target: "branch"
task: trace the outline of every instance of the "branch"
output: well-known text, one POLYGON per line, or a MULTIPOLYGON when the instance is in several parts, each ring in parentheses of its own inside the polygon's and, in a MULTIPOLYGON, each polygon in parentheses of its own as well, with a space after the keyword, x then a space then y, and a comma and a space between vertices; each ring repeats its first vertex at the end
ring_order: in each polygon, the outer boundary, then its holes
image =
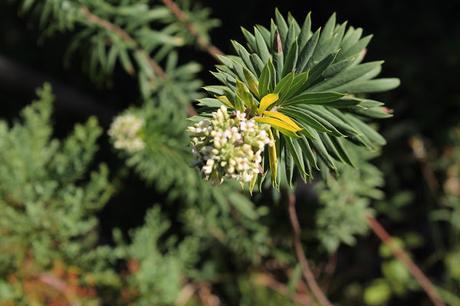
POLYGON ((308 306, 312 305, 311 300, 308 295, 292 292, 291 292, 289 288, 285 285, 279 282, 273 277, 267 273, 261 273, 256 275, 255 276, 255 282, 259 285, 264 286, 275 291, 279 294, 289 298, 295 303, 301 305, 308 306))
MULTIPOLYGON (((157 62, 149 56, 149 55, 128 33, 118 26, 109 22, 109 21, 103 19, 98 16, 93 14, 86 6, 82 5, 80 9, 83 14, 89 22, 95 24, 116 35, 122 39, 126 44, 130 45, 136 49, 142 56, 144 56, 154 72, 163 80, 166 76, 165 72, 157 62)), ((134 71, 128 71, 129 74, 134 74, 134 71)))
POLYGON ((187 304, 193 296, 196 293, 194 292, 198 289, 192 284, 186 284, 182 289, 180 292, 178 297, 174 303, 174 306, 183 306, 187 304))
POLYGON ((423 272, 412 260, 408 254, 400 247, 396 244, 391 236, 375 218, 369 215, 368 214, 367 219, 368 224, 377 237, 387 246, 388 246, 396 259, 403 263, 431 300, 435 306, 446 306, 436 290, 433 284, 423 272))
POLYGON ((313 273, 312 272, 305 254, 302 247, 300 233, 301 235, 301 230, 297 215, 296 208, 296 199, 294 193, 288 193, 288 209, 290 221, 292 227, 293 233, 294 244, 296 255, 300 263, 302 270, 303 275, 305 279, 310 290, 313 294, 319 303, 324 306, 332 306, 332 303, 328 299, 318 284, 313 273))
POLYGON ((82 305, 78 302, 73 302, 71 296, 72 298, 72 290, 64 281, 49 274, 43 274, 39 275, 38 280, 44 284, 45 284, 59 292, 66 298, 69 303, 70 306, 80 306, 82 305))
POLYGON ((222 304, 219 298, 211 292, 211 287, 207 284, 198 284, 198 288, 197 295, 203 306, 221 306, 222 304))
POLYGON ((197 41, 199 47, 208 53, 212 56, 217 59, 221 55, 223 55, 223 52, 215 46, 202 36, 196 28, 194 24, 190 21, 188 15, 183 11, 180 8, 173 0, 161 0, 164 4, 176 17, 180 22, 184 23, 186 28, 189 32, 197 41))
MULTIPOLYGON (((111 32, 119 37, 126 43, 134 48, 135 48, 136 52, 142 56, 149 64, 151 68, 158 77, 163 80, 166 79, 167 75, 161 66, 150 56, 148 52, 139 45, 128 33, 118 26, 93 14, 86 6, 82 5, 80 9, 82 13, 87 19, 91 23, 95 24, 111 32)), ((188 105, 186 111, 189 116, 197 115, 196 111, 192 105, 188 105)), ((133 75, 136 71, 132 70, 127 73, 133 75)))

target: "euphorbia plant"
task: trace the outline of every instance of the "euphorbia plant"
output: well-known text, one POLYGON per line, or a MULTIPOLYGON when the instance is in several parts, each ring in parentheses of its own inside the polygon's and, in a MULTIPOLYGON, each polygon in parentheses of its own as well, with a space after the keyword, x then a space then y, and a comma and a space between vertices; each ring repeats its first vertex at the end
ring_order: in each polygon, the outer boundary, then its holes
MULTIPOLYGON (((194 119, 203 121, 190 129, 194 146, 205 141, 212 147, 215 141, 195 131, 198 126, 211 126, 207 117, 216 116, 215 109, 220 108, 219 112, 227 111, 230 118, 243 114, 258 125, 261 133, 268 133, 270 140, 266 142, 270 149, 260 148, 256 151, 262 155, 256 175, 252 176, 248 186, 251 190, 268 176, 273 186, 292 185, 297 174, 305 181, 310 181, 314 176, 315 171, 326 172, 337 169, 336 163, 354 164, 352 156, 353 146, 363 146, 373 151, 385 143, 385 139, 370 125, 370 119, 390 117, 391 113, 381 102, 364 98, 363 94, 388 90, 399 86, 399 79, 374 79, 381 71, 382 61, 362 63, 371 35, 362 37, 362 28, 347 27, 347 22, 336 24, 335 14, 330 17, 324 28, 312 31, 310 13, 301 27, 290 14, 286 20, 277 10, 275 20, 271 21, 270 29, 257 25, 252 33, 243 29, 246 40, 246 46, 234 41, 233 45, 237 54, 218 57, 221 63, 213 74, 223 84, 204 87, 211 97, 199 100, 202 109, 199 117, 194 119)), ((210 160, 225 160, 229 157, 211 157, 207 154, 198 154, 203 172, 208 175, 210 160)), ((212 176, 219 181, 228 174, 223 171, 215 171, 212 176)), ((242 147, 247 139, 243 137, 237 145, 242 147)), ((247 179, 230 175, 245 183, 247 179)), ((232 136, 224 131, 224 140, 232 136)))

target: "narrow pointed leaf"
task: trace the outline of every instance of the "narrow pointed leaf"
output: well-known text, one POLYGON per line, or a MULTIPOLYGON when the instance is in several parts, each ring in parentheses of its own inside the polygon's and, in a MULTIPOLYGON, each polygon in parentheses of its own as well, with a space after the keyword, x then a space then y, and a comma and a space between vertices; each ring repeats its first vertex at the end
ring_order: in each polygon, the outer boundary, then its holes
POLYGON ((318 29, 308 41, 305 46, 300 53, 299 57, 299 61, 298 68, 297 66, 298 71, 303 71, 307 66, 314 52, 318 42, 320 34, 320 29, 318 29))
POLYGON ((233 103, 229 100, 227 96, 219 96, 216 98, 226 106, 230 108, 234 108, 234 107, 233 103))
POLYGON ((273 118, 269 117, 255 117, 255 120, 260 123, 265 123, 270 125, 275 128, 280 128, 281 130, 285 130, 287 131, 295 134, 299 130, 284 122, 278 119, 273 118))
POLYGON ((342 86, 335 88, 336 91, 341 91, 349 93, 363 93, 380 92, 390 90, 399 87, 400 83, 399 79, 395 78, 384 78, 380 79, 370 80, 354 82, 350 84, 346 84, 342 86))
POLYGON ((282 76, 283 77, 289 73, 291 72, 295 72, 296 65, 298 58, 298 46, 297 42, 294 42, 290 49, 290 50, 286 57, 285 64, 283 69, 282 76))
POLYGON ((272 65, 271 61, 269 61, 264 68, 259 79, 259 87, 258 89, 260 96, 264 96, 268 94, 271 90, 271 86, 273 78, 272 71, 271 67, 272 65))
POLYGON ((276 148, 275 141, 272 130, 270 128, 269 133, 270 138, 273 143, 273 145, 269 147, 269 162, 272 182, 276 181, 278 166, 278 161, 277 152, 276 148))
POLYGON ((265 111, 264 110, 263 115, 266 116, 277 119, 287 124, 297 131, 300 131, 302 128, 297 125, 292 119, 285 115, 279 112, 275 111, 265 111))
POLYGON ((272 93, 264 96, 260 102, 258 109, 258 113, 261 114, 265 111, 273 104, 279 100, 279 95, 276 93, 272 93))
POLYGON ((312 104, 325 104, 336 101, 343 97, 345 94, 340 93, 336 92, 316 92, 312 93, 307 93, 299 95, 281 104, 283 105, 287 105, 312 104))

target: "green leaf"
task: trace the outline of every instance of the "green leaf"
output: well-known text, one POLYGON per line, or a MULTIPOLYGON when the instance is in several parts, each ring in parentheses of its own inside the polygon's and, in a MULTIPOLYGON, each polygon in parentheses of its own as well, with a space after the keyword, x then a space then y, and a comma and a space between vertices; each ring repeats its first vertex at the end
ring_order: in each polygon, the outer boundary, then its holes
POLYGON ((308 64, 314 52, 319 39, 321 29, 318 29, 308 41, 305 46, 300 53, 300 57, 299 55, 300 60, 297 69, 299 71, 303 71, 308 64))
POLYGON ((347 50, 357 42, 361 37, 363 32, 364 31, 360 28, 355 29, 354 27, 350 27, 344 36, 341 43, 340 48, 343 50, 347 50))
MULTIPOLYGON (((297 37, 298 37, 301 31, 300 27, 298 23, 291 13, 289 11, 288 16, 289 31, 291 31, 295 34, 292 36, 297 37)), ((289 44, 289 45, 292 44, 292 40, 289 44)))
POLYGON ((338 53, 334 53, 329 55, 316 65, 315 65, 311 68, 309 81, 307 85, 312 85, 320 78, 322 74, 334 61, 338 53))
POLYGON ((329 107, 311 106, 306 106, 305 108, 323 118, 344 134, 348 136, 358 136, 362 134, 357 130, 348 124, 347 121, 335 115, 335 113, 340 113, 340 112, 329 107))
MULTIPOLYGON (((289 151, 288 149, 289 145, 287 143, 284 147, 284 153, 285 160, 284 160, 286 171, 286 178, 288 186, 291 187, 293 186, 293 181, 295 169, 296 164, 292 155, 289 151)), ((288 137, 287 137, 287 138, 291 139, 288 137)))
MULTIPOLYGON (((315 169, 319 170, 319 167, 317 161, 316 155, 312 149, 310 144, 310 140, 305 137, 302 137, 300 144, 304 155, 308 160, 310 165, 312 165, 315 169)), ((312 176, 311 173, 310 176, 312 176)))
POLYGON ((378 61, 376 62, 371 62, 355 66, 342 71, 331 78, 326 80, 311 87, 310 90, 314 91, 318 91, 333 90, 352 81, 362 78, 368 73, 376 69, 379 69, 383 61, 378 61))
POLYGON ((271 60, 270 59, 264 68, 259 79, 259 88, 258 90, 261 97, 262 97, 271 92, 273 88, 272 83, 274 76, 273 74, 274 68, 271 60))
POLYGON ((253 206, 254 204, 241 194, 236 192, 231 192, 228 196, 231 203, 239 212, 248 218, 252 220, 258 219, 257 218, 257 213, 254 208, 253 206))
POLYGON ((280 95, 280 99, 282 99, 289 94, 289 89, 291 88, 294 78, 294 73, 291 72, 282 79, 276 86, 274 90, 274 92, 279 94, 280 95))
POLYGON ((368 125, 363 122, 355 117, 350 115, 346 115, 349 120, 350 124, 354 125, 359 130, 374 143, 379 145, 382 146, 386 144, 386 140, 376 131, 368 125))
MULTIPOLYGON (((297 43, 296 39, 298 34, 296 30, 296 25, 290 22, 289 27, 288 35, 287 39, 284 43, 284 49, 286 49, 285 56, 286 54, 284 61, 287 62, 289 61, 289 55, 293 50, 291 49, 295 47, 294 44, 297 43)), ((297 48, 298 48, 298 45, 296 44, 297 48)), ((298 50, 297 49, 297 51, 298 54, 298 50)))
POLYGON ((340 41, 337 38, 333 37, 333 32, 335 24, 335 14, 333 14, 326 25, 322 32, 314 53, 312 57, 313 62, 319 62, 331 53, 336 52, 340 41))
POLYGON ((295 164, 298 168, 301 173, 302 177, 306 178, 307 174, 305 170, 305 167, 303 159, 302 151, 300 146, 296 139, 292 139, 288 137, 285 137, 285 139, 288 151, 293 158, 295 164))
POLYGON ((325 133, 321 133, 320 136, 320 138, 325 147, 331 156, 337 160, 340 161, 344 162, 344 161, 341 156, 332 142, 330 137, 325 133))
POLYGON ((204 98, 196 100, 200 103, 198 103, 199 106, 203 106, 213 108, 220 108, 218 107, 222 106, 222 102, 220 100, 213 98, 204 98))
POLYGON ((320 122, 313 117, 308 113, 301 109, 293 107, 288 107, 290 108, 285 108, 281 111, 289 116, 293 118, 304 128, 309 126, 321 132, 325 132, 330 133, 332 132, 320 122))
POLYGON ((255 36, 243 27, 241 27, 241 30, 251 50, 251 51, 256 52, 257 50, 257 45, 256 41, 255 36))
POLYGON ((283 43, 284 42, 285 42, 287 38, 288 32, 288 26, 284 18, 278 9, 276 9, 275 12, 275 16, 277 28, 280 34, 283 43))
POLYGON ((119 51, 120 60, 123 67, 125 71, 129 74, 133 74, 134 73, 134 69, 131 60, 127 51, 125 48, 120 48, 119 51))
POLYGON ((352 111, 357 114, 365 116, 371 118, 381 119, 390 118, 393 116, 392 112, 385 107, 380 107, 368 108, 366 109, 358 106, 353 108, 352 107, 352 111))
POLYGON ((323 143, 320 138, 318 133, 315 130, 316 135, 315 135, 318 140, 312 141, 311 142, 313 146, 319 154, 319 155, 324 162, 328 165, 328 167, 335 170, 336 166, 332 158, 329 154, 323 143))
POLYGON ((248 70, 247 68, 243 67, 243 71, 247 85, 250 91, 257 97, 259 96, 259 89, 258 91, 259 86, 258 82, 256 78, 253 73, 248 70))
POLYGON ((256 28, 259 31, 263 38, 265 42, 265 44, 268 46, 269 52, 271 48, 271 44, 270 37, 271 33, 264 27, 260 25, 256 25, 255 29, 256 28))
POLYGON ((287 100, 305 91, 306 86, 308 83, 309 76, 309 72, 308 71, 297 74, 294 78, 293 81, 288 93, 285 95, 284 99, 287 100))
POLYGON ((234 108, 234 105, 233 104, 227 96, 218 96, 217 99, 223 104, 228 107, 232 109, 234 108))
POLYGON ((332 107, 341 109, 342 108, 351 108, 351 107, 359 105, 360 103, 359 101, 352 99, 346 99, 346 95, 344 98, 331 102, 327 104, 328 107, 332 107))
POLYGON ((323 43, 327 40, 331 38, 336 24, 336 13, 333 13, 329 18, 325 25, 321 35, 321 39, 320 42, 323 43))
POLYGON ((348 58, 343 60, 339 62, 336 62, 328 67, 328 68, 323 71, 322 77, 327 78, 331 77, 335 75, 344 70, 353 64, 356 59, 355 57, 350 57, 348 58))
POLYGON ((279 105, 291 106, 289 105, 310 104, 325 104, 336 101, 343 97, 345 95, 344 94, 336 92, 314 92, 310 93, 307 93, 299 95, 293 98, 288 100, 281 104, 279 105))
POLYGON ((381 78, 383 79, 368 80, 355 82, 348 84, 335 88, 336 91, 341 91, 349 93, 363 93, 380 92, 390 90, 399 87, 400 83, 399 79, 395 78, 381 78))
POLYGON ((212 86, 207 86, 203 87, 203 89, 210 93, 221 96, 221 95, 225 95, 227 93, 231 93, 231 91, 229 91, 228 87, 220 85, 210 85, 212 86))
POLYGON ((348 152, 345 147, 343 138, 331 137, 330 138, 330 139, 332 143, 335 147, 342 160, 343 160, 348 164, 353 167, 357 167, 356 166, 353 160, 348 152))
POLYGON ((343 48, 339 54, 337 58, 337 62, 347 58, 355 55, 362 51, 369 43, 372 38, 372 34, 367 36, 361 39, 353 45, 347 49, 343 46, 343 48))
POLYGON ((256 27, 254 30, 256 43, 257 49, 258 52, 257 52, 261 59, 264 63, 268 62, 271 57, 270 53, 264 39, 262 35, 256 27))
POLYGON ((383 279, 378 280, 373 282, 364 292, 364 300, 367 305, 374 306, 385 304, 386 302, 390 300, 392 294, 390 285, 383 279))
POLYGON ((242 45, 237 42, 233 40, 231 42, 235 50, 241 58, 247 68, 248 69, 253 73, 257 73, 256 70, 253 65, 251 59, 250 54, 242 45))
POLYGON ((251 60, 254 65, 254 66, 256 69, 258 74, 260 74, 264 67, 264 64, 260 58, 257 54, 254 53, 250 55, 251 60))
POLYGON ((305 46, 308 41, 312 36, 311 27, 311 12, 309 12, 306 17, 301 30, 298 41, 299 47, 301 50, 305 46))
POLYGON ((345 136, 339 130, 326 119, 322 115, 322 111, 318 112, 315 108, 305 105, 300 106, 290 106, 285 108, 281 111, 285 112, 286 110, 293 111, 297 112, 297 117, 292 117, 299 121, 304 118, 302 116, 306 117, 309 120, 313 122, 318 123, 326 129, 319 129, 315 126, 311 126, 319 131, 329 133, 338 137, 345 136), (298 114, 301 114, 300 117, 298 114))
POLYGON ((245 85, 245 84, 240 81, 237 80, 236 87, 236 93, 238 98, 242 101, 245 108, 240 109, 239 107, 238 110, 242 111, 246 108, 252 109, 256 110, 257 106, 251 94, 245 85))
POLYGON ((384 104, 384 103, 379 101, 367 99, 364 99, 355 97, 351 97, 349 98, 355 100, 359 101, 359 104, 361 107, 368 108, 383 106, 384 104))
POLYGON ((285 63, 282 74, 282 77, 291 72, 295 72, 295 69, 298 57, 298 46, 297 42, 294 42, 290 49, 290 50, 286 58, 285 63))

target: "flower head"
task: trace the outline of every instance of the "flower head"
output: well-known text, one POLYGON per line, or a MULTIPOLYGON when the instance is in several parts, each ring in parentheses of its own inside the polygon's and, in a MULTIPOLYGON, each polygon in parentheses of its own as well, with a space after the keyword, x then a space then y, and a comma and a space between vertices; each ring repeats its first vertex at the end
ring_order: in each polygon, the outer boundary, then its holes
POLYGON ((131 153, 139 151, 145 148, 145 144, 140 134, 140 133, 144 125, 144 120, 141 118, 132 114, 124 114, 116 117, 111 126, 108 132, 109 136, 113 139, 114 147, 117 149, 124 150, 131 153))
POLYGON ((208 120, 203 120, 188 128, 192 141, 192 145, 195 153, 203 165, 201 169, 206 178, 215 181, 221 182, 225 177, 232 178, 244 183, 249 183, 259 174, 263 171, 261 165, 263 152, 266 144, 273 145, 269 135, 270 126, 263 124, 259 124, 253 119, 247 119, 246 114, 239 111, 234 111, 229 115, 226 107, 222 106, 221 108, 212 114, 212 119, 208 120))

